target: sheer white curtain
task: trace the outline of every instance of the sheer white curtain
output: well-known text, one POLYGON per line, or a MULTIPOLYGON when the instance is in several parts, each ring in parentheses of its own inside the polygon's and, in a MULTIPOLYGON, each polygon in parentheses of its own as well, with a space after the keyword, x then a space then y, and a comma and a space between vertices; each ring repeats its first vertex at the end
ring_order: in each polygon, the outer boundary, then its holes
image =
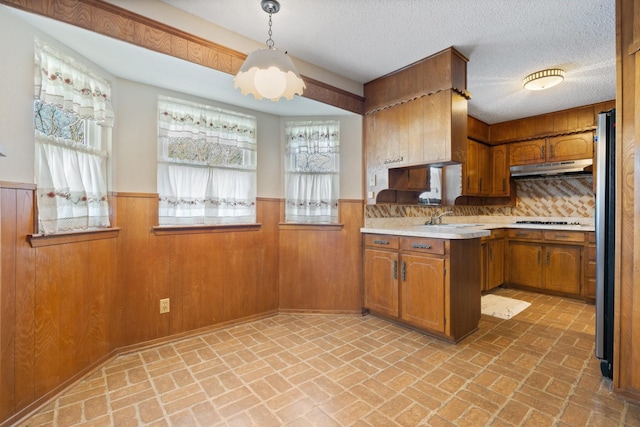
POLYGON ((285 127, 286 139, 285 177, 285 218, 287 222, 310 223, 338 223, 339 177, 339 151, 340 129, 339 121, 306 121, 304 122, 287 122, 285 127))
POLYGON ((256 193, 256 121, 255 117, 176 99, 160 97, 158 101, 158 167, 159 225, 181 225, 243 223, 251 223, 256 221, 255 205, 256 193))
POLYGON ((35 101, 52 105, 49 125, 42 126, 35 122, 37 200, 40 232, 44 234, 51 234, 110 226, 107 187, 107 151, 104 146, 111 133, 109 128, 113 125, 114 115, 111 106, 111 90, 108 82, 90 71, 80 62, 36 40, 35 51, 35 101), (77 116, 82 123, 84 137, 72 139, 64 129, 60 129, 55 117, 61 115, 77 116))

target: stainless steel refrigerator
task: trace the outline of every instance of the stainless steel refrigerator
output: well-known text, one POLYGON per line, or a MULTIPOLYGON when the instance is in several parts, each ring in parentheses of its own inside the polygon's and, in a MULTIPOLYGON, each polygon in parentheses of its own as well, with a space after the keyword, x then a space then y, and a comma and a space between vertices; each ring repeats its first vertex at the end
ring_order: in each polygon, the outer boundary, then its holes
POLYGON ((615 232, 616 174, 615 123, 615 109, 599 113, 596 146, 596 189, 595 200, 596 204, 595 221, 597 259, 596 264, 596 345, 595 354, 597 358, 601 360, 601 370, 604 377, 612 378, 613 374, 614 292, 615 232))

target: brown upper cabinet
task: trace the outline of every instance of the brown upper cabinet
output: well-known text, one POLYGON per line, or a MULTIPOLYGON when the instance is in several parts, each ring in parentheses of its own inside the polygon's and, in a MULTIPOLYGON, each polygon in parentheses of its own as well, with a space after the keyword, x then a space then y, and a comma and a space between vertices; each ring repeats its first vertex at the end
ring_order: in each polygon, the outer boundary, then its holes
POLYGON ((509 160, 508 156, 509 148, 506 144, 491 147, 491 196, 505 197, 510 195, 510 181, 509 160))
POLYGON ((575 134, 558 136, 509 144, 509 162, 510 166, 550 162, 555 162, 571 160, 586 159, 593 157, 593 140, 594 136, 593 131, 588 131, 575 134))
MULTIPOLYGON (((366 164, 366 190, 368 203, 375 203, 378 195, 384 190, 396 190, 390 185, 389 170, 394 168, 413 167, 429 164, 439 164, 462 163, 466 161, 467 111, 466 76, 466 59, 452 47, 393 73, 365 84, 366 114, 364 120, 364 133, 366 164)), ((384 202, 417 201, 417 194, 412 197, 394 197, 388 191, 384 193, 384 202)))
POLYGON ((467 143, 467 160, 463 167, 463 195, 472 196, 488 196, 491 190, 490 147, 472 140, 468 138, 467 143))

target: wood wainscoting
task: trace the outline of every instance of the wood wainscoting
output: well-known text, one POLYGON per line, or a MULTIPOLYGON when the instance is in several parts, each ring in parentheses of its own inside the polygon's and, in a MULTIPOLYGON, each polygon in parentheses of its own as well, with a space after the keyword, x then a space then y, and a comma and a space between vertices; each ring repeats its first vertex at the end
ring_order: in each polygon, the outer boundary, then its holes
POLYGON ((339 207, 339 227, 332 225, 323 226, 307 225, 281 225, 279 236, 280 266, 280 311, 295 312, 352 313, 362 313, 362 240, 360 229, 363 225, 363 202, 359 200, 341 200, 339 207))
POLYGON ((275 314, 281 309, 285 311, 361 313, 361 243, 360 230, 363 220, 363 201, 340 201, 340 231, 309 228, 302 230, 280 229, 284 203, 279 199, 257 199, 257 227, 202 227, 197 230, 165 230, 157 227, 157 194, 117 193, 112 195, 113 224, 119 228, 107 238, 87 239, 86 235, 76 241, 71 238, 43 245, 30 245, 28 237, 34 233, 35 185, 0 183, 0 426, 13 424, 70 385, 121 352, 215 328, 275 314), (159 302, 160 298, 170 298, 170 313, 160 314, 159 302))

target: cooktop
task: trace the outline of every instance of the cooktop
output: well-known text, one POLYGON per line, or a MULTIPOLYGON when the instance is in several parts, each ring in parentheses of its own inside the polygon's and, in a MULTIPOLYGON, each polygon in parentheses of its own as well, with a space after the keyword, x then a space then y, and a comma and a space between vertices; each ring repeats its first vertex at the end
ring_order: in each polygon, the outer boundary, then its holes
POLYGON ((517 221, 514 223, 519 224, 529 224, 550 225, 580 225, 580 223, 578 222, 572 222, 570 223, 566 221, 547 221, 527 220, 523 220, 521 221, 517 221))

